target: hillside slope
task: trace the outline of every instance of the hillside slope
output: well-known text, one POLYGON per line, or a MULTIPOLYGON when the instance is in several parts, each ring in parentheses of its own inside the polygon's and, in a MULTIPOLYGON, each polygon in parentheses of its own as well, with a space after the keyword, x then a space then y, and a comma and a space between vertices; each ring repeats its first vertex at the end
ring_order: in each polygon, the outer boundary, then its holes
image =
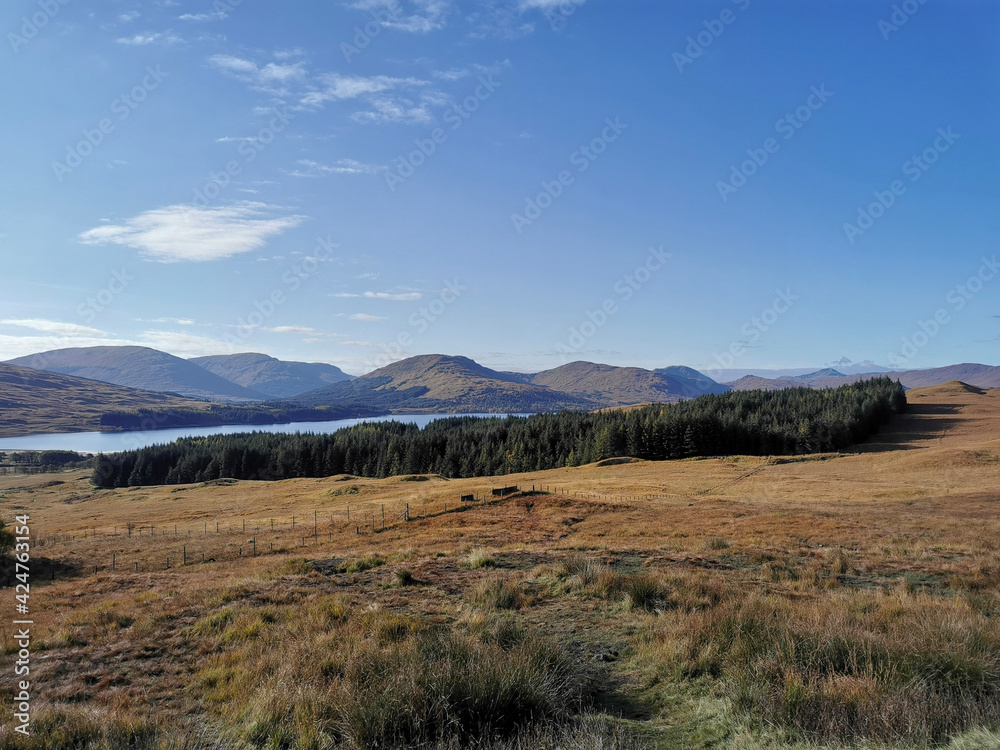
POLYGON ((531 383, 598 402, 606 406, 621 406, 641 403, 674 402, 684 398, 693 398, 710 393, 726 392, 730 389, 689 368, 676 367, 653 371, 631 367, 621 367, 585 362, 575 362, 529 376, 531 383))
POLYGON ((233 383, 274 398, 287 398, 334 383, 353 379, 337 367, 328 364, 285 361, 260 353, 241 353, 237 354, 199 357, 188 360, 233 383))
POLYGON ((991 389, 1000 387, 1000 366, 992 366, 975 363, 964 363, 948 366, 923 370, 915 370, 897 373, 888 373, 891 377, 896 375, 905 387, 914 388, 936 385, 953 381, 960 381, 981 388, 991 389))
POLYGON ((589 399, 560 392, 524 381, 525 376, 491 370, 465 357, 438 355, 422 355, 396 362, 353 380, 327 386, 295 397, 294 402, 307 406, 329 405, 346 401, 384 410, 388 413, 421 412, 488 412, 495 413, 555 411, 566 409, 593 409, 601 404, 589 399))
POLYGON ((152 348, 133 346, 109 346, 59 349, 19 358, 6 363, 149 391, 173 393, 188 397, 237 403, 265 400, 266 396, 231 382, 191 362, 152 348))
POLYGON ((98 430, 100 416, 107 411, 143 408, 208 408, 206 403, 165 394, 132 389, 101 382, 7 364, 0 364, 0 438, 47 432, 68 432, 98 430))

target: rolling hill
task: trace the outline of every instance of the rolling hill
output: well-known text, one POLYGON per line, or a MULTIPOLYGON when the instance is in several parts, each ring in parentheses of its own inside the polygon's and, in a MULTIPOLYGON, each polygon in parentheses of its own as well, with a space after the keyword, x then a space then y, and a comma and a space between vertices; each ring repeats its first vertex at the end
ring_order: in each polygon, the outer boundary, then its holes
POLYGON ((604 406, 622 406, 640 403, 671 402, 686 398, 692 398, 709 393, 722 393, 731 389, 727 386, 723 386, 690 368, 674 367, 653 371, 631 367, 621 367, 585 362, 575 362, 529 376, 529 382, 600 403, 604 406))
POLYGON ((113 409, 160 409, 173 408, 204 409, 209 406, 204 402, 161 393, 138 390, 96 381, 7 364, 0 364, 0 437, 20 436, 32 433, 88 431, 99 429, 101 414, 113 409))
POLYGON ((898 373, 887 373, 891 376, 898 376, 905 387, 912 388, 936 385, 952 381, 960 381, 981 388, 989 389, 1000 388, 1000 367, 973 363, 964 363, 942 367, 920 370, 915 370, 898 373))
POLYGON ((422 355, 396 362, 350 381, 330 385, 295 397, 294 402, 306 406, 321 406, 347 401, 396 413, 411 412, 478 412, 487 413, 544 412, 568 409, 592 409, 602 405, 590 399, 561 392, 525 381, 531 376, 493 371, 465 357, 438 355, 422 355))
POLYGON ((330 364, 282 361, 268 355, 257 353, 241 353, 239 354, 198 357, 189 360, 219 377, 272 398, 287 398, 334 383, 348 381, 353 377, 330 364))
POLYGON ((60 349, 10 360, 7 364, 89 379, 142 390, 178 394, 186 397, 235 403, 267 400, 267 396, 231 382, 194 363, 155 349, 135 346, 110 346, 60 349))

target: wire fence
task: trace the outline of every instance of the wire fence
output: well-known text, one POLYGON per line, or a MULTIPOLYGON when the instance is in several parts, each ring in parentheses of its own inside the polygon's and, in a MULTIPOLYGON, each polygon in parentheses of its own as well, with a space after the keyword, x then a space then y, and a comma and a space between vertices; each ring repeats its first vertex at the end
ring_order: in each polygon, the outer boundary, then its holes
POLYGON ((545 485, 532 485, 530 489, 511 486, 444 499, 349 504, 334 510, 323 508, 287 516, 269 515, 181 522, 141 523, 125 520, 121 525, 96 526, 80 531, 48 533, 33 532, 32 546, 38 555, 51 558, 53 553, 61 553, 59 560, 73 565, 51 566, 49 581, 64 576, 68 570, 74 575, 95 575, 102 572, 135 573, 162 571, 194 564, 213 563, 291 552, 315 546, 351 535, 357 537, 375 535, 404 528, 411 522, 498 504, 509 498, 543 495, 607 502, 655 501, 668 499, 666 495, 614 495, 592 492, 581 492, 545 485))

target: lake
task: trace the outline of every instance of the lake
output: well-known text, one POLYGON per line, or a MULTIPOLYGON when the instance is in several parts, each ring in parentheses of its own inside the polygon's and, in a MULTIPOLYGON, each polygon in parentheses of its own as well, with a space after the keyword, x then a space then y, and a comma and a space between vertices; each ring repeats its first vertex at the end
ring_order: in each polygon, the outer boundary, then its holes
POLYGON ((364 422, 395 421, 415 424, 422 428, 431 422, 440 419, 459 416, 490 417, 503 417, 507 415, 489 414, 422 414, 418 415, 396 415, 315 422, 296 422, 280 424, 172 428, 159 430, 107 432, 49 433, 10 438, 0 438, 0 451, 29 450, 35 451, 54 450, 65 450, 83 453, 110 453, 153 445, 170 443, 180 438, 249 432, 294 433, 329 433, 364 422))

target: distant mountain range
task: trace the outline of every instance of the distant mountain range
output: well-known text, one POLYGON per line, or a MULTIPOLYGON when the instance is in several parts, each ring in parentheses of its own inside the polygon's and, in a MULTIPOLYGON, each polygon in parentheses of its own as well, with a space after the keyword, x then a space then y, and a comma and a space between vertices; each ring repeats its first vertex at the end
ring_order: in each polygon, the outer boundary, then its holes
POLYGON ((674 367, 652 370, 629 367, 617 367, 586 362, 575 362, 526 377, 530 383, 557 391, 575 394, 603 406, 621 406, 642 403, 677 401, 682 398, 693 398, 710 393, 720 393, 731 390, 689 367, 674 367))
POLYGON ((600 406, 599 402, 585 395, 567 393, 533 383, 531 375, 499 372, 486 368, 467 358, 441 355, 422 355, 397 362, 347 382, 335 384, 294 397, 294 401, 304 406, 320 406, 344 401, 357 403, 389 412, 480 412, 521 413, 570 409, 590 410, 600 406))
MULTIPOLYGON (((706 368, 705 372, 719 382, 733 382, 748 375, 770 379, 777 379, 785 377, 795 377, 816 372, 817 368, 796 368, 776 369, 758 368, 736 369, 728 369, 706 368)), ((867 361, 854 363, 844 358, 823 368, 834 370, 844 375, 870 374, 878 374, 890 372, 889 368, 867 361)))
POLYGON ((282 361, 264 354, 254 353, 198 357, 188 360, 226 380, 271 398, 287 398, 334 383, 348 381, 352 377, 333 365, 325 364, 282 361))
MULTIPOLYGON (((937 385, 952 381, 958 381, 982 388, 1000 388, 1000 367, 968 363, 922 370, 900 371, 884 371, 877 373, 901 382, 907 388, 914 388, 937 385)), ((736 390, 778 390, 788 388, 804 387, 819 388, 836 387, 868 378, 874 374, 846 374, 831 368, 820 370, 800 375, 771 378, 747 375, 726 384, 736 390)))
POLYGON ((60 349, 10 360, 10 364, 85 378, 148 391, 173 393, 192 398, 230 403, 250 403, 290 397, 336 382, 352 378, 334 366, 320 363, 284 362, 264 354, 248 353, 202 357, 186 360, 152 348, 129 346, 60 349))
MULTIPOLYGON (((424 355, 402 360, 355 379, 331 365, 285 362, 263 354, 249 353, 182 359, 158 350, 140 347, 95 347, 56 350, 13 360, 7 363, 147 391, 146 396, 132 395, 127 403, 138 404, 152 392, 167 393, 209 401, 232 403, 272 402, 282 408, 300 406, 358 410, 358 414, 479 412, 486 413, 548 412, 568 409, 591 410, 636 404, 669 402, 733 390, 834 387, 883 373, 912 388, 958 380, 982 388, 1000 388, 1000 367, 976 364, 963 364, 925 370, 890 372, 871 363, 837 362, 837 366, 809 371, 753 371, 723 383, 689 367, 673 366, 650 370, 577 361, 535 374, 495 371, 462 356, 424 355)), ((7 398, 5 388, 0 383, 0 399, 7 398)), ((0 419, 4 419, 4 407, 0 406, 0 419)))

